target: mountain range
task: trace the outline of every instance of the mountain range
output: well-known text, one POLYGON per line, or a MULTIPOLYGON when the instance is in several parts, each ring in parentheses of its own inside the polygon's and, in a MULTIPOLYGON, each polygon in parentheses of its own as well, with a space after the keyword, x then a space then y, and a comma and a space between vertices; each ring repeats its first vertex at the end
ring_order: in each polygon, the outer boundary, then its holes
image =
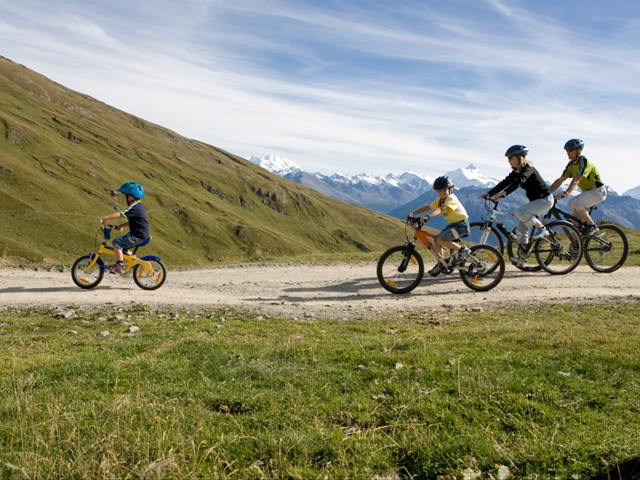
MULTIPOLYGON (((432 185, 435 177, 421 175, 411 172, 405 172, 399 175, 389 174, 383 177, 370 175, 365 173, 349 176, 337 173, 330 175, 324 175, 320 173, 312 173, 304 171, 287 158, 271 155, 260 158, 256 156, 251 157, 250 161, 273 173, 299 184, 306 186, 331 197, 350 203, 388 214, 394 211, 402 205, 408 204, 426 192, 432 192, 432 185)), ((445 173, 451 178, 458 189, 468 187, 490 187, 496 184, 498 180, 481 174, 474 164, 445 173)))
MULTIPOLYGON (((250 161, 275 174, 339 200, 361 206, 402 219, 410 212, 432 201, 435 197, 432 187, 434 177, 408 172, 397 175, 375 176, 364 173, 352 176, 338 174, 328 175, 305 172, 289 159, 273 155, 268 155, 263 157, 251 156, 250 161)), ((484 203, 476 198, 501 180, 484 175, 475 165, 471 164, 445 173, 453 180, 456 187, 456 194, 465 206, 472 221, 480 219, 484 213, 484 203)), ((640 230, 640 186, 619 195, 613 190, 609 188, 607 200, 594 211, 594 218, 612 221, 626 227, 640 230)), ((521 191, 516 191, 501 203, 504 211, 512 211, 527 200, 521 191)), ((443 228, 444 224, 442 219, 436 217, 431 225, 437 228, 443 228)), ((567 211, 567 200, 562 200, 558 205, 567 211)))

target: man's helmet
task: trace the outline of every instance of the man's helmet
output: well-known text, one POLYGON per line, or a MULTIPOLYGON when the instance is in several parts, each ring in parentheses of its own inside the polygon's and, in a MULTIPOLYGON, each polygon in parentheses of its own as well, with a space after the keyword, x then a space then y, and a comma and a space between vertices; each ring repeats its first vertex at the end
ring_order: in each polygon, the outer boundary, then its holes
POLYGON ((569 140, 565 143, 564 148, 566 150, 579 149, 583 149, 584 147, 584 141, 580 139, 575 138, 569 140))
POLYGON ((130 195, 136 198, 136 199, 140 199, 144 197, 144 191, 143 186, 136 182, 127 182, 120 186, 117 190, 119 192, 130 195))
POLYGON ((523 145, 514 145, 510 147, 509 147, 505 153, 506 158, 507 157, 524 155, 525 157, 529 151, 527 147, 523 145))
POLYGON ((454 187, 454 184, 450 177, 446 176, 441 176, 437 178, 436 178, 433 184, 433 189, 435 190, 454 187))

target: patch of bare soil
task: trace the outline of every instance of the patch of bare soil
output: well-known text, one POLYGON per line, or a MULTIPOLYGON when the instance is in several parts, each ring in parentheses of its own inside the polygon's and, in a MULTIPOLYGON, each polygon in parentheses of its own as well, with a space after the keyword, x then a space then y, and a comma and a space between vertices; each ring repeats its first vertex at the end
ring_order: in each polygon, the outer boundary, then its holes
POLYGON ((229 306, 264 314, 294 318, 365 318, 385 314, 424 313, 438 311, 487 309, 496 307, 568 302, 597 302, 605 300, 636 301, 640 298, 640 267, 627 267, 610 274, 597 273, 584 266, 567 275, 551 275, 542 272, 526 273, 509 266, 501 283, 491 291, 482 293, 472 291, 462 283, 457 275, 425 278, 420 286, 408 295, 394 295, 384 290, 377 281, 375 263, 319 264, 237 265, 203 269, 169 270, 167 282, 157 291, 140 290, 131 279, 108 274, 99 286, 91 290, 83 290, 74 285, 69 271, 9 268, 0 269, 0 306, 30 307, 37 306, 66 307, 114 307, 137 303, 160 307, 212 307, 229 306))

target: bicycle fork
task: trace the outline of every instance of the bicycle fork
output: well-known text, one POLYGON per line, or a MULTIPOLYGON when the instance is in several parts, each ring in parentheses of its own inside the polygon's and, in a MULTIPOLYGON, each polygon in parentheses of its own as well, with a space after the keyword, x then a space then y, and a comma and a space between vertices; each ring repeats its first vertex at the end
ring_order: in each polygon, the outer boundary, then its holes
POLYGON ((403 259, 398 268, 398 271, 401 273, 405 272, 412 257, 412 255, 415 249, 415 239, 409 242, 408 242, 405 248, 404 255, 403 259))

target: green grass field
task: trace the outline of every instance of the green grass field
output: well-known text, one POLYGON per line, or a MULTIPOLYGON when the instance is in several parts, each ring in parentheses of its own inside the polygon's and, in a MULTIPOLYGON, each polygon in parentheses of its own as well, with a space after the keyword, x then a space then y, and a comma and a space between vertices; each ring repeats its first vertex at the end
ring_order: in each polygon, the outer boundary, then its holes
POLYGON ((145 478, 296 479, 323 478, 388 479, 431 478, 631 478, 615 476, 640 467, 640 351, 636 345, 640 321, 640 301, 595 305, 548 305, 521 309, 372 319, 367 321, 295 320, 253 316, 230 310, 164 311, 135 305, 128 309, 78 312, 67 320, 48 310, 3 310, 0 315, 0 419, 0 478, 145 478))

